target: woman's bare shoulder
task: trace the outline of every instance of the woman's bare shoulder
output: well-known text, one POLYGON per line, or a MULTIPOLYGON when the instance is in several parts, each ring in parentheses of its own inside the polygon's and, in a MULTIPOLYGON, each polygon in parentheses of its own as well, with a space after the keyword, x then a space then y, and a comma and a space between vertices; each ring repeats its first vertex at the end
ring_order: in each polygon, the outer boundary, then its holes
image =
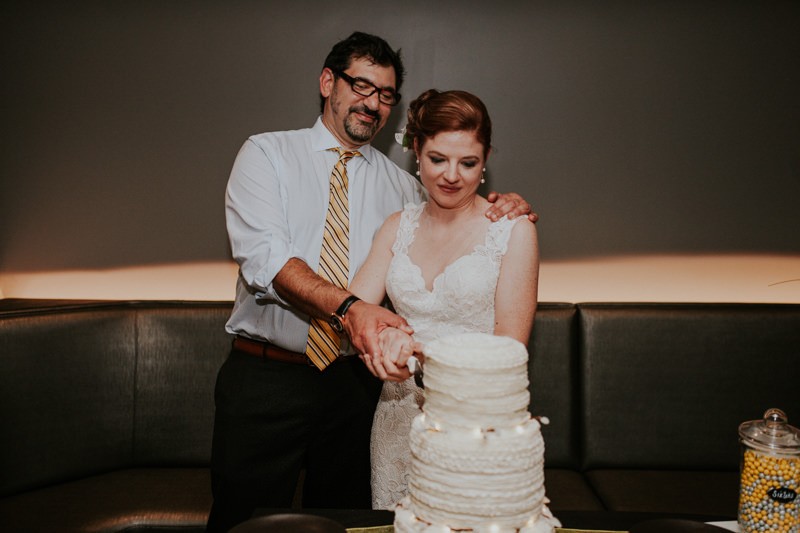
POLYGON ((525 216, 514 218, 514 224, 511 230, 509 245, 510 248, 516 248, 520 247, 533 250, 538 248, 538 234, 536 224, 532 222, 525 216))

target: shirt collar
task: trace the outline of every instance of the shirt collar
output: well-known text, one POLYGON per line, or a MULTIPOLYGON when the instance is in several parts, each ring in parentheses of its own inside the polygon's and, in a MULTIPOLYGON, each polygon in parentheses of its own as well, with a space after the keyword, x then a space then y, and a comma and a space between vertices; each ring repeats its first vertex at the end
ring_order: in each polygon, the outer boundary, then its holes
MULTIPOLYGON (((335 137, 327 128, 322 121, 322 117, 319 116, 311 130, 312 134, 311 141, 313 151, 323 151, 339 147, 340 143, 335 137)), ((374 157, 374 148, 369 144, 365 144, 358 148, 359 153, 363 156, 366 161, 371 164, 374 157)))

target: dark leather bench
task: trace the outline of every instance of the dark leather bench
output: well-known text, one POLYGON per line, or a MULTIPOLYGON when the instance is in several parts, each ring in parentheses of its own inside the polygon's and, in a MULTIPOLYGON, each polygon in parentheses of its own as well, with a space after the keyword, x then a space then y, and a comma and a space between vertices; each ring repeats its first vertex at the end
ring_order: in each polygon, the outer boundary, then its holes
MULTIPOLYGON (((230 302, 111 302, 6 300, 0 304, 0 531, 202 531, 211 500, 208 476, 215 376, 231 345, 223 326, 231 308, 230 302)), ((545 429, 547 490, 554 512, 605 510, 735 516, 738 490, 738 423, 760 417, 768 407, 782 407, 796 426, 800 419, 800 305, 732 304, 573 304, 541 303, 529 348, 533 415, 546 415, 551 421, 545 429)))
MULTIPOLYGON (((739 446, 737 428, 742 421, 761 418, 767 407, 782 407, 796 426, 800 421, 800 305, 692 304, 578 304, 576 312, 577 358, 573 399, 577 404, 570 421, 575 425, 577 464, 548 461, 546 465, 578 471, 605 509, 616 511, 659 512, 735 516, 738 499, 739 446)), ((550 475, 547 486, 554 508, 577 509, 566 503, 572 490, 584 490, 568 486, 565 495, 550 475)), ((535 341, 533 391, 535 399, 544 374, 537 372, 535 341)), ((546 429, 545 437, 549 452, 554 439, 546 429)), ((553 429, 564 412, 551 417, 553 429)), ((541 353, 548 357, 552 352, 544 348, 541 353)))
POLYGON ((230 303, 164 302, 41 302, 37 305, 0 301, 0 417, 3 437, 0 446, 0 531, 117 531, 134 526, 186 526, 202 531, 211 502, 208 468, 213 417, 213 389, 217 370, 227 355, 231 342, 223 327, 231 308, 230 303))

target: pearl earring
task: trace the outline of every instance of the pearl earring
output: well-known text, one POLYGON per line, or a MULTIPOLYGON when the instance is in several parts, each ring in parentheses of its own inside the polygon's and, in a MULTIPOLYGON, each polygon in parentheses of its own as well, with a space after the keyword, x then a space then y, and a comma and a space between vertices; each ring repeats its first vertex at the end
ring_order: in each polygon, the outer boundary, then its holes
POLYGON ((482 173, 480 183, 483 184, 486 182, 486 181, 483 174, 484 173, 486 172, 486 168, 485 167, 482 169, 482 173))
POLYGON ((416 161, 416 163, 418 167, 416 171, 416 176, 420 176, 419 163, 420 163, 418 158, 416 161))

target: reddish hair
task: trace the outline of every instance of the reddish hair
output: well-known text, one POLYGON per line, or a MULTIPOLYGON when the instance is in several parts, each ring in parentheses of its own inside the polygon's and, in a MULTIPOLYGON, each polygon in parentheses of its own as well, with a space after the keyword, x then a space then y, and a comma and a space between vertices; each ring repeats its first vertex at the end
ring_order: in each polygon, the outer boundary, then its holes
POLYGON ((475 133, 477 140, 484 146, 484 158, 488 155, 491 144, 491 121, 486 107, 478 97, 468 92, 456 90, 440 92, 434 88, 426 91, 409 104, 406 134, 421 148, 427 140, 441 132, 460 131, 471 131, 475 133))

